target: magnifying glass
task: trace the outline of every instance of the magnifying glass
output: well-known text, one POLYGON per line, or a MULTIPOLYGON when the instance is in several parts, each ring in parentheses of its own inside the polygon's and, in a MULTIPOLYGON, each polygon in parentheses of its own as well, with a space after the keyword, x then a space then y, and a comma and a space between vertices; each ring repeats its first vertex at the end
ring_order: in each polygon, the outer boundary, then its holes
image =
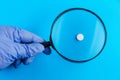
POLYGON ((52 47, 60 56, 66 60, 73 62, 84 62, 89 61, 93 59, 99 55, 102 51, 105 46, 107 37, 107 34, 105 26, 101 18, 95 13, 89 10, 81 8, 73 8, 66 10, 59 14, 54 21, 51 28, 50 36, 50 40, 48 42, 42 43, 45 47, 52 46, 52 47))

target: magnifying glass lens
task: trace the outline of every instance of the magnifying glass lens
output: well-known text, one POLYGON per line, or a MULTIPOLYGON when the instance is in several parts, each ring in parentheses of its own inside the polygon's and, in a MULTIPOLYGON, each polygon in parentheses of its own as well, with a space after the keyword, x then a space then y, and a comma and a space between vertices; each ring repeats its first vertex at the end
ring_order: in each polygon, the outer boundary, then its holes
POLYGON ((55 49, 60 55, 69 60, 74 61, 86 61, 91 59, 98 55, 102 50, 104 48, 106 37, 106 33, 104 25, 101 19, 95 14, 89 11, 85 10, 82 10, 77 9, 73 10, 69 10, 64 12, 58 16, 53 25, 51 35, 52 42, 55 49))

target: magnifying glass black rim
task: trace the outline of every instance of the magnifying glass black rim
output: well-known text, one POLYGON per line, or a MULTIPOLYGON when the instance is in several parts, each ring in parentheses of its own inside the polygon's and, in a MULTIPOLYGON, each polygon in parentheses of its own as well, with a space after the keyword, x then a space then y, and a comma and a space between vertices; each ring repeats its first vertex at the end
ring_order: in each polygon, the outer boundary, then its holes
POLYGON ((103 50, 106 44, 107 38, 107 33, 105 25, 102 19, 95 13, 90 10, 83 8, 71 8, 69 9, 68 9, 59 14, 55 19, 52 25, 50 33, 50 41, 51 45, 56 52, 64 59, 71 62, 80 63, 89 61, 97 57, 103 50), (72 10, 82 10, 90 13, 97 17, 99 19, 103 26, 105 34, 105 40, 103 46, 99 52, 97 53, 98 54, 93 57, 89 59, 83 60, 75 60, 68 58, 63 55, 55 48, 52 38, 52 30, 57 20, 64 14, 70 11, 74 11, 72 10))

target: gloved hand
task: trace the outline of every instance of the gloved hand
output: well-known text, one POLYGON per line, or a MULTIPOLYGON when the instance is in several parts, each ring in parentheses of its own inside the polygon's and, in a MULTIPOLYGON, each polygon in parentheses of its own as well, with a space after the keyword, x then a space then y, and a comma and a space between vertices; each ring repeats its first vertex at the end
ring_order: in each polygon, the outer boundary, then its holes
POLYGON ((44 52, 46 54, 50 54, 51 52, 50 48, 49 47, 45 48, 42 44, 39 44, 44 42, 44 40, 43 39, 32 33, 25 30, 14 27, 7 27, 3 26, 5 27, 0 27, 0 69, 6 68, 7 67, 12 64, 15 66, 13 67, 17 67, 21 63, 25 64, 25 65, 30 63, 35 58, 33 57, 39 53, 44 52))

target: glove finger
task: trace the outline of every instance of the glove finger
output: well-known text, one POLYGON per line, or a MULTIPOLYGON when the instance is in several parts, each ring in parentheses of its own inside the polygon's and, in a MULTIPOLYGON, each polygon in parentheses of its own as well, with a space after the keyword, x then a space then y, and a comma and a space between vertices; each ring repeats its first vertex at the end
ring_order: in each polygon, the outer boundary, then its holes
POLYGON ((44 54, 49 55, 51 54, 51 50, 50 47, 46 47, 44 51, 43 52, 44 54))
POLYGON ((18 59, 22 59, 32 57, 38 54, 39 53, 43 52, 45 48, 44 47, 42 44, 38 43, 26 44, 22 44, 16 43, 15 48, 16 52, 17 50, 17 54, 16 58, 18 59))
POLYGON ((41 42, 41 43, 45 41, 40 37, 30 32, 16 27, 10 26, 11 27, 7 26, 3 26, 1 27, 0 28, 0 35, 3 35, 11 40, 15 42, 24 42, 22 43, 29 42, 41 42))
POLYGON ((17 60, 15 60, 15 62, 13 64, 14 67, 17 68, 19 68, 17 67, 21 64, 21 60, 19 59, 17 60))
POLYGON ((41 43, 45 41, 40 37, 30 32, 23 29, 18 28, 14 27, 4 27, 2 28, 6 30, 5 31, 9 34, 6 34, 10 37, 9 38, 16 42, 20 42, 24 43, 28 42, 26 43, 31 42, 41 42, 41 43))
POLYGON ((31 58, 26 58, 22 59, 23 64, 26 65, 30 64, 34 59, 34 57, 29 57, 31 58))
POLYGON ((44 42, 44 40, 36 35, 28 31, 22 29, 18 29, 17 31, 16 29, 15 37, 20 40, 22 40, 20 41, 25 43, 28 42, 44 42), (16 34, 17 33, 19 34, 16 34))

